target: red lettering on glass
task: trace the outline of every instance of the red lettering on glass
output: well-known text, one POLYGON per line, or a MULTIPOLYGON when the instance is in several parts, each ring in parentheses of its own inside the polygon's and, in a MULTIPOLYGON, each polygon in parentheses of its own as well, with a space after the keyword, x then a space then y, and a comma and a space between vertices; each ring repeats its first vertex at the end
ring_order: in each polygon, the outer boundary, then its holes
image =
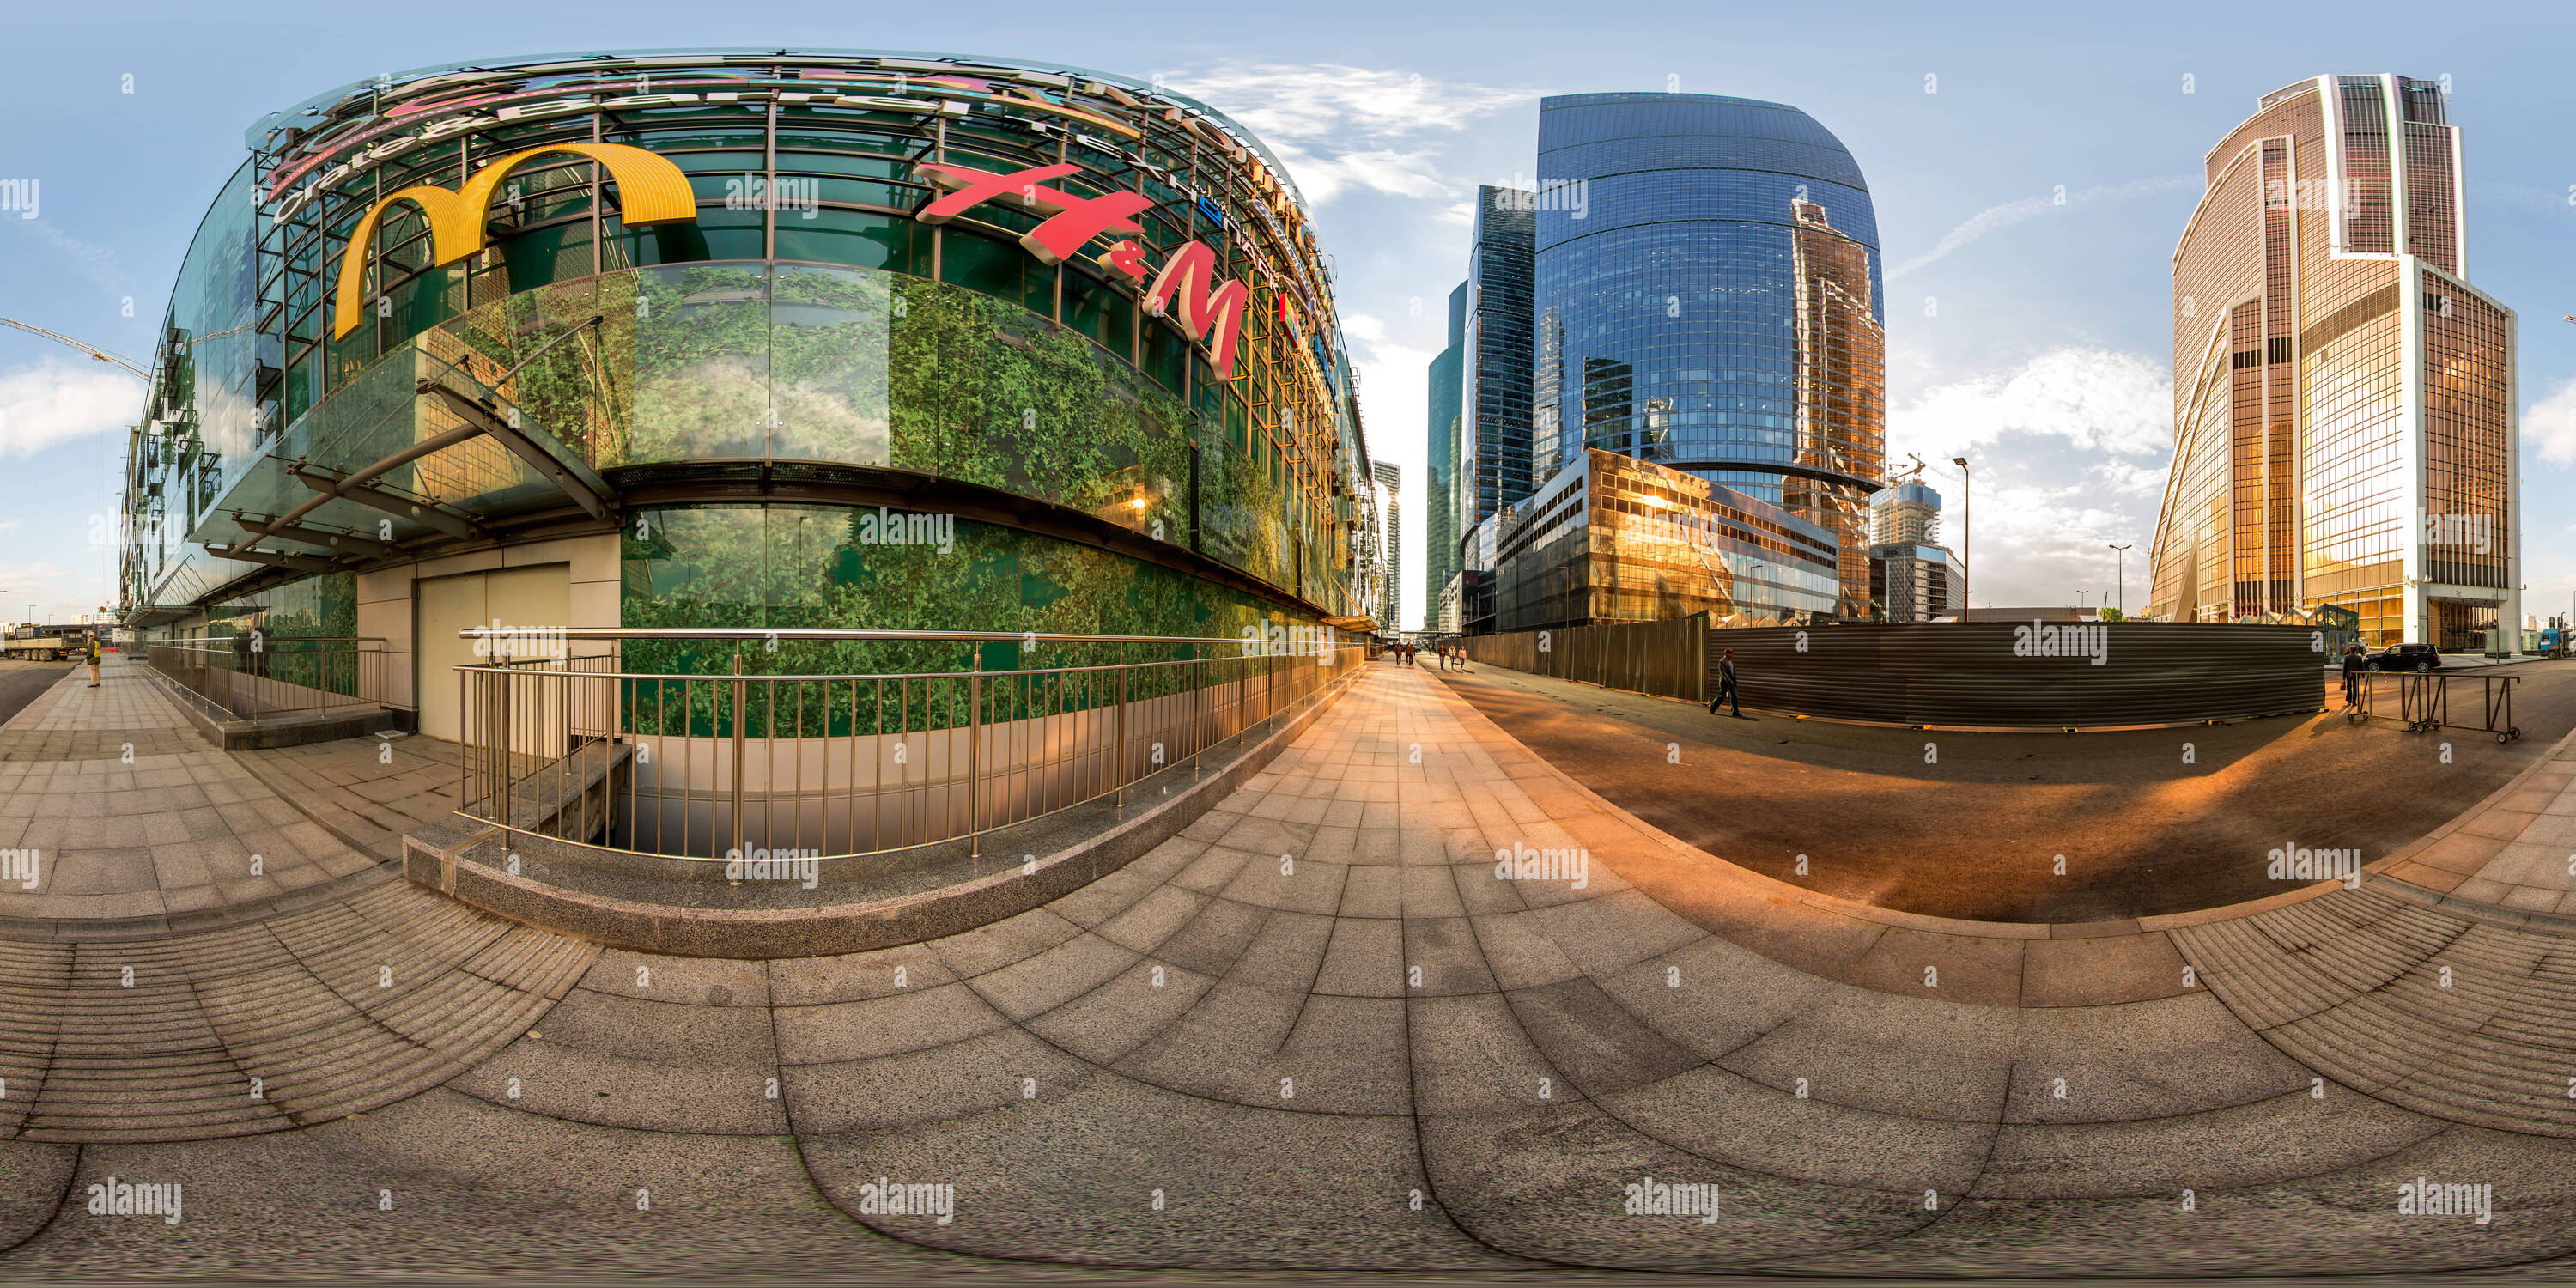
POLYGON ((1143 232, 1129 217, 1153 205, 1151 199, 1139 192, 1123 191, 1087 198, 1042 185, 1042 181, 1080 172, 1078 165, 1060 164, 1001 174, 942 164, 924 164, 919 168, 937 184, 953 190, 925 206, 916 217, 924 223, 942 223, 984 202, 998 199, 1048 217, 1018 241, 1050 267, 1073 257, 1093 238, 1109 232, 1143 232))
MULTIPOLYGON (((1043 185, 1045 181, 1080 172, 1078 165, 1056 164, 1001 174, 952 165, 923 162, 918 169, 946 193, 925 205, 915 218, 938 225, 988 201, 999 201, 1047 217, 1035 228, 1020 237, 1020 244, 1051 267, 1076 256, 1087 242, 1106 233, 1143 231, 1130 217, 1154 204, 1145 194, 1125 190, 1088 198, 1043 185)), ((1163 266, 1143 295, 1147 309, 1159 317, 1177 301, 1173 316, 1188 337, 1206 342, 1217 378, 1232 377, 1236 345, 1250 292, 1241 280, 1216 281, 1217 255, 1205 243, 1191 242, 1182 246, 1163 266)), ((1121 239, 1096 259, 1106 268, 1141 285, 1150 271, 1139 244, 1121 239)))
POLYGON ((1216 255, 1202 242, 1187 243, 1167 261, 1144 298, 1149 310, 1160 315, 1176 302, 1175 316, 1184 334, 1195 340, 1205 334, 1215 372, 1220 380, 1232 377, 1237 338, 1250 292, 1240 280, 1230 280, 1215 286, 1216 255))

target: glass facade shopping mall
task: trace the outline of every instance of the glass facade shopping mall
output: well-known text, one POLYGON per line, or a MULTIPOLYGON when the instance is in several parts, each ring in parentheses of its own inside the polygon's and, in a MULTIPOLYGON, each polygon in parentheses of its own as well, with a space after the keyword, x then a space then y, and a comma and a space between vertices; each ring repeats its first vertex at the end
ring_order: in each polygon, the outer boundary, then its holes
POLYGON ((498 618, 535 624, 915 627, 1237 637, 1254 623, 1366 625, 1382 588, 1360 535, 1372 520, 1370 466, 1325 256, 1286 172, 1246 130, 1205 106, 1133 80, 1073 68, 938 55, 710 51, 558 55, 434 68, 357 83, 262 120, 184 260, 128 470, 127 620, 163 635, 265 631, 378 639, 424 684, 443 673, 455 628, 498 618))
POLYGON ((1594 447, 1685 471, 1829 529, 1840 543, 1838 616, 1870 617, 1867 506, 1885 480, 1884 315, 1874 213, 1864 178, 1849 152, 1821 125, 1794 107, 1740 98, 1685 94, 1599 93, 1546 98, 1541 104, 1535 219, 1536 480, 1594 447))

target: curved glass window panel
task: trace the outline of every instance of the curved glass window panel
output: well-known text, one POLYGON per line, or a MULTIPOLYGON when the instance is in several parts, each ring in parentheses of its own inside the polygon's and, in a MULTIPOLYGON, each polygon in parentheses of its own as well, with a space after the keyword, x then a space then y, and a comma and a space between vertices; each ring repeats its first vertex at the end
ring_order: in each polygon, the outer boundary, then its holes
POLYGON ((909 187, 917 193, 925 190, 915 174, 915 163, 903 156, 855 154, 843 151, 790 151, 787 136, 783 135, 775 167, 780 174, 820 175, 893 181, 911 180, 909 187))
MULTIPOLYGON (((659 152, 691 147, 744 147, 756 153, 765 146, 765 127, 758 119, 751 119, 740 125, 722 124, 640 129, 610 129, 606 135, 608 140, 659 152)), ((698 109, 647 109, 641 116, 647 118, 668 115, 689 115, 698 109)))
POLYGON ((626 457, 636 461, 758 459, 765 452, 770 411, 770 281, 765 263, 670 266, 639 270, 632 356, 633 414, 626 457))
POLYGON ((771 281, 770 384, 774 409, 769 454, 778 459, 807 459, 876 466, 890 464, 889 347, 892 278, 885 273, 781 263, 771 281))
POLYGON ((466 272, 462 265, 431 270, 400 284, 387 293, 390 300, 390 316, 383 326, 383 343, 389 348, 463 312, 466 299, 466 272))
MULTIPOLYGON (((864 149, 899 157, 907 156, 926 145, 918 136, 894 133, 878 133, 842 127, 861 123, 857 117, 838 114, 810 121, 801 129, 796 118, 803 113, 791 106, 783 108, 778 137, 782 169, 789 151, 814 148, 828 154, 842 154, 854 149, 864 149)), ((912 121, 919 118, 899 117, 894 119, 912 121)))
POLYGON ((433 352, 459 365, 471 378, 488 383, 506 404, 521 409, 524 420, 543 426, 574 457, 595 468, 623 462, 631 413, 631 384, 611 363, 633 353, 636 275, 614 274, 529 290, 474 309, 443 327, 445 343, 430 341, 433 352))
POLYGON ((1188 346, 1177 331, 1156 321, 1144 327, 1144 350, 1141 365, 1149 376, 1167 391, 1177 394, 1184 390, 1189 356, 1188 346))
MULTIPOLYGON (((516 202, 510 202, 511 193, 505 188, 501 204, 495 205, 492 232, 496 238, 505 237, 515 228, 532 227, 575 216, 587 216, 591 205, 587 176, 568 170, 555 170, 529 176, 532 181, 553 181, 549 187, 523 186, 516 202)), ((521 176, 513 174, 512 183, 517 184, 521 176)))
POLYGON ((1016 303, 1030 310, 1051 316, 1054 311, 1054 271, 1039 264, 1018 245, 950 227, 944 230, 941 242, 941 280, 1016 303))
POLYGON ((765 249, 765 212, 758 210, 726 210, 721 203, 721 180, 717 181, 717 198, 709 203, 702 194, 698 219, 629 230, 617 220, 604 221, 603 266, 610 269, 721 260, 760 259, 765 249))
POLYGON ((804 260, 929 276, 931 230, 905 217, 825 207, 817 209, 809 220, 800 213, 781 212, 775 235, 777 260, 804 260))
POLYGON ((816 219, 815 204, 860 205, 912 210, 923 203, 924 193, 920 188, 880 180, 832 176, 795 176, 782 171, 778 180, 779 201, 778 228, 782 233, 799 222, 816 219))
POLYGON ((1199 547, 1202 553, 1277 585, 1284 584, 1287 568, 1286 529, 1281 492, 1267 468, 1243 449, 1237 436, 1215 432, 1213 422, 1203 422, 1198 439, 1199 547))
MULTIPOLYGON (((873 508, 773 504, 766 506, 702 506, 640 511, 623 531, 623 617, 628 625, 936 628, 1234 638, 1254 622, 1282 619, 1311 624, 1265 600, 1165 567, 1045 535, 965 520, 873 508)), ((754 640, 741 653, 746 673, 870 673, 962 670, 970 666, 971 646, 943 642, 783 644, 773 653, 754 640)), ((634 641, 625 645, 625 669, 647 673, 715 675, 731 672, 730 642, 634 641)), ((1078 655, 1079 646, 1026 651, 1007 644, 986 649, 986 669, 1115 660, 1107 650, 1078 655)), ((885 728, 923 728, 918 688, 908 714, 888 692, 885 728)), ((667 724, 677 732, 679 692, 663 694, 667 724)), ((826 732, 819 703, 804 714, 808 735, 826 732)), ((864 731, 877 721, 872 690, 860 720, 864 731)), ((845 706, 828 730, 847 732, 845 706)), ((703 727, 716 712, 708 706, 695 719, 703 727)), ((776 717, 784 728, 796 713, 783 708, 776 717)))
POLYGON ((289 368, 283 387, 283 395, 279 409, 261 429, 259 436, 263 441, 274 428, 275 420, 279 418, 290 420, 305 413, 313 405, 318 395, 320 360, 309 356, 289 368))
POLYGON ((1125 292, 1087 274, 1068 271, 1063 278, 1063 321, 1121 359, 1131 359, 1136 311, 1134 300, 1125 292))
POLYGON ((1003 468, 984 453, 986 419, 982 405, 983 369, 993 345, 993 326, 1002 306, 984 296, 919 279, 902 277, 893 284, 890 305, 896 321, 889 354, 894 396, 891 409, 892 459, 895 467, 995 487, 1003 486, 1003 468))
POLYGON ((591 224, 587 218, 574 218, 500 240, 509 290, 524 291, 570 278, 587 276, 595 271, 596 256, 591 243, 591 224))

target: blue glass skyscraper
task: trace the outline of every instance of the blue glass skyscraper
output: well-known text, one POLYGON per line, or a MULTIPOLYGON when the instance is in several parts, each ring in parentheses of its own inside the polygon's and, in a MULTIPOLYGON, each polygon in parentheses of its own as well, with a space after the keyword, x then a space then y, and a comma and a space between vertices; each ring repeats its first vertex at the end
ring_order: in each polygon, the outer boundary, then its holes
POLYGON ((1428 435, 1424 571, 1425 621, 1437 627, 1439 593, 1460 566, 1458 539, 1462 536, 1460 488, 1462 399, 1468 284, 1462 282, 1448 297, 1446 346, 1428 366, 1428 435))
POLYGON ((1542 474, 1590 445, 1675 467, 1785 508, 1841 537, 1842 615, 1863 618, 1869 613, 1867 501, 1884 480, 1884 323, 1875 216, 1860 168, 1831 133, 1797 108, 1735 97, 1603 92, 1542 100, 1535 231, 1533 463, 1542 474))
POLYGON ((1534 244, 1533 203, 1529 191, 1485 186, 1478 190, 1468 271, 1461 404, 1462 503, 1457 521, 1462 534, 1498 511, 1527 497, 1533 491, 1531 405, 1534 244))

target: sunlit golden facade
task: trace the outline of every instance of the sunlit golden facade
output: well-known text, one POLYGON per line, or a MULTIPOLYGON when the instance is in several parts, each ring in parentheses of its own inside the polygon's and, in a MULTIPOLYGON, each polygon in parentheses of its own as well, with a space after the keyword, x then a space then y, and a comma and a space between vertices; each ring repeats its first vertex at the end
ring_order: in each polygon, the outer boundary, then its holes
POLYGON ((2458 138, 2440 85, 2389 75, 2319 77, 2278 91, 2207 157, 2207 191, 2174 255, 2175 454, 2152 554, 2152 615, 2177 620, 2234 621, 2334 604, 2358 611, 2365 642, 2429 641, 2450 649, 2484 645, 2482 631, 2519 625, 2513 312, 2466 284, 2458 138))
POLYGON ((1740 613, 1786 620, 1798 614, 1832 618, 1841 603, 1834 532, 1797 514, 1697 476, 1599 448, 1580 452, 1504 519, 1494 542, 1494 629, 1503 632, 1626 622, 1678 620, 1704 611, 1719 621, 1740 613))
POLYGON ((1793 202, 1797 356, 1796 463, 1812 473, 1782 476, 1784 508, 1835 533, 1839 542, 1840 616, 1865 619, 1871 614, 1869 506, 1874 485, 1885 473, 1885 332, 1873 311, 1869 248, 1834 230, 1824 208, 1810 202, 1793 202))

